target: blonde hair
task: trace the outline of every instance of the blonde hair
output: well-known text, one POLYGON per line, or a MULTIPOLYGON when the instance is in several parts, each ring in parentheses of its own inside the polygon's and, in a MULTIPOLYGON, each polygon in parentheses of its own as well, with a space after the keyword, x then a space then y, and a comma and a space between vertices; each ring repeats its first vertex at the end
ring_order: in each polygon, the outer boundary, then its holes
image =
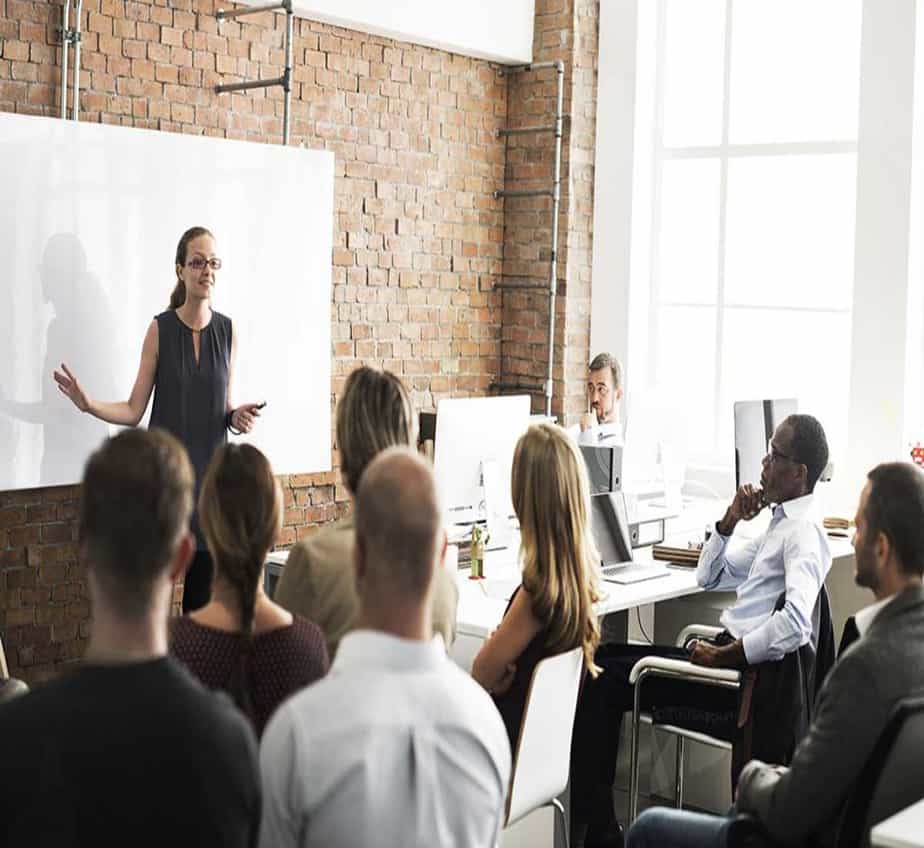
POLYGON ((600 598, 596 573, 599 557, 590 532, 590 494, 586 468, 576 447, 565 431, 555 425, 543 423, 531 427, 520 439, 515 450, 512 469, 512 496, 514 508, 520 523, 523 566, 522 582, 531 599, 532 611, 548 632, 547 648, 557 654, 579 646, 583 648, 585 666, 594 677, 599 671, 593 660, 599 640, 599 627, 593 605, 600 598))
POLYGON ((354 495, 358 492, 361 477, 368 464, 382 451, 389 447, 411 445, 414 439, 415 429, 410 398, 402 382, 392 373, 363 365, 349 375, 337 407, 336 420, 336 436, 340 457, 341 471, 347 486, 354 495))
POLYGON ((242 639, 239 649, 239 660, 228 688, 240 708, 253 718, 248 682, 248 669, 257 589, 266 554, 273 546, 282 524, 282 493, 268 460, 258 449, 248 444, 226 444, 215 453, 204 475, 198 504, 201 527, 215 564, 216 573, 222 575, 235 590, 240 606, 242 639))

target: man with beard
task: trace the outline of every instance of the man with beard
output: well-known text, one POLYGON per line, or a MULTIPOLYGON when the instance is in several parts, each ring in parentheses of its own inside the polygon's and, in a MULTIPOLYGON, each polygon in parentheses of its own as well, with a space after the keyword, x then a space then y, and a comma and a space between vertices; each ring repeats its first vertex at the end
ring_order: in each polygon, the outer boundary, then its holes
MULTIPOLYGON (((870 472, 856 512, 856 583, 871 589, 877 601, 855 615, 859 638, 839 659, 819 692, 812 727, 799 745, 789 769, 754 760, 745 766, 739 782, 736 810, 753 814, 775 842, 786 845, 810 843, 834 844, 841 812, 896 703, 924 687, 924 665, 921 661, 921 646, 924 642, 924 474, 910 463, 879 464, 870 472)), ((629 848, 726 846, 732 819, 658 808, 644 812, 627 835, 629 848)))

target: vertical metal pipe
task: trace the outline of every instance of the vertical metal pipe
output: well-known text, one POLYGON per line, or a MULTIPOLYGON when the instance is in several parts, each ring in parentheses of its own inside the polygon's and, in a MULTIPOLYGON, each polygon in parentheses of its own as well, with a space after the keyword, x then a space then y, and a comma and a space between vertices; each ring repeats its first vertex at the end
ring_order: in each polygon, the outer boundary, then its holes
POLYGON ((74 57, 73 80, 72 117, 75 122, 79 120, 79 83, 81 52, 81 29, 82 7, 83 0, 76 0, 75 12, 76 18, 74 30, 74 57))
POLYGON ((555 124, 555 146, 552 214, 552 238, 549 281, 549 324, 548 347, 548 370, 545 388, 546 400, 546 415, 551 417, 552 411, 553 379, 554 367, 555 314, 557 288, 557 271, 559 224, 561 159, 564 85, 564 62, 558 59, 555 63, 557 79, 557 100, 555 124))
POLYGON ((285 63, 284 78, 284 111, 283 144, 288 146, 290 134, 291 110, 291 98, 293 67, 294 14, 291 0, 286 5, 285 63))
POLYGON ((69 46, 70 42, 69 24, 70 10, 70 0, 64 0, 61 31, 62 37, 62 59, 61 64, 62 72, 60 96, 60 117, 66 121, 67 115, 68 73, 69 46))

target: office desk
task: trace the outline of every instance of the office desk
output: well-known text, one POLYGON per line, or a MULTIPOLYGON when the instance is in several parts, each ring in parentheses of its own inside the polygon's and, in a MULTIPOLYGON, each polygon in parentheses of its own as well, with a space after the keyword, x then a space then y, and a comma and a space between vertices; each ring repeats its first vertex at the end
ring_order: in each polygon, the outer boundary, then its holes
MULTIPOLYGON (((459 666, 470 671, 472 662, 482 643, 501 621, 508 602, 496 589, 516 586, 519 581, 520 571, 517 559, 517 547, 512 547, 502 551, 487 552, 484 569, 486 580, 470 580, 468 568, 457 572, 459 599, 457 614, 457 637, 450 654, 459 666)), ((696 582, 694 569, 672 567, 668 576, 627 585, 605 582, 600 583, 604 596, 594 607, 598 615, 623 612, 643 606, 681 597, 702 591, 696 582)), ((635 552, 635 561, 641 563, 652 560, 650 549, 640 549, 635 552)))
POLYGON ((875 848, 924 848, 924 798, 913 805, 881 822, 872 828, 870 836, 871 845, 875 848))

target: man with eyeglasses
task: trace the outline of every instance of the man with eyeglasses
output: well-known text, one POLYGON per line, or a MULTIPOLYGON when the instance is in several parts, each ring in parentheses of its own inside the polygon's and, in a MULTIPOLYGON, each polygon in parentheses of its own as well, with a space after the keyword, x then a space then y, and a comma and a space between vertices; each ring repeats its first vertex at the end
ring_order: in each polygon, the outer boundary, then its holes
MULTIPOLYGON (((760 489, 745 484, 737 492, 700 555, 696 573, 697 581, 704 590, 737 591, 737 602, 723 612, 720 621, 725 630, 715 641, 694 643, 691 651, 673 646, 605 644, 598 649, 595 659, 605 672, 587 685, 580 709, 604 717, 593 722, 611 736, 581 758, 596 772, 597 795, 610 805, 621 714, 633 709, 634 687, 628 680, 633 665, 646 655, 685 660, 707 667, 745 670, 762 667, 743 700, 750 702, 750 734, 736 752, 735 771, 752 755, 773 762, 787 762, 809 720, 809 707, 802 690, 814 692, 815 672, 833 658, 833 638, 816 664, 813 644, 810 657, 803 657, 799 649, 813 642, 814 623, 822 617, 815 605, 833 559, 817 511, 813 490, 828 462, 828 446, 822 425, 810 415, 793 415, 784 420, 774 433, 764 460, 760 489), (772 503, 773 513, 767 531, 737 547, 728 544, 739 522, 750 520, 772 503)), ((738 696, 727 689, 656 677, 642 688, 642 709, 656 711, 670 723, 690 719, 715 736, 714 726, 734 735, 738 708, 738 696)))
POLYGON ((622 446, 624 441, 622 424, 619 412, 619 407, 623 392, 623 376, 621 363, 611 353, 599 353, 589 364, 587 385, 588 411, 582 415, 580 422, 569 430, 581 445, 622 446))

